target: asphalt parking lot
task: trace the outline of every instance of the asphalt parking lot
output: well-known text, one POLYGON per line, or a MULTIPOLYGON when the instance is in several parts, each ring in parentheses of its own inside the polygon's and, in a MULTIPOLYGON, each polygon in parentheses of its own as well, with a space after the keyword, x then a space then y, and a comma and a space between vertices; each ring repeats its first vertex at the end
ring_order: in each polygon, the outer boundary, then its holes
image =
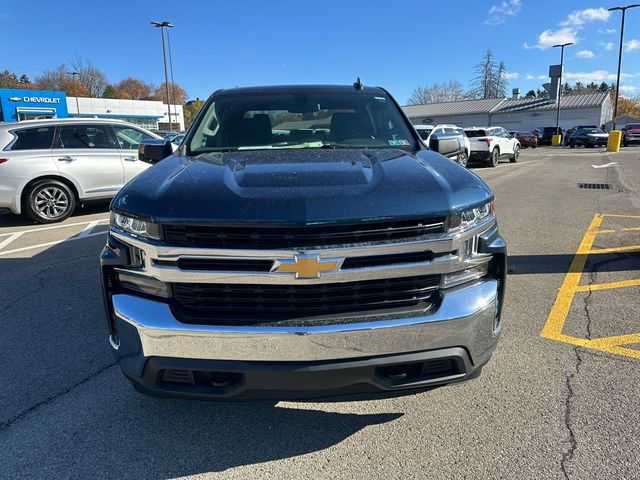
POLYGON ((153 399, 136 393, 114 365, 108 343, 99 280, 98 255, 105 240, 108 217, 106 204, 87 207, 60 225, 37 226, 20 217, 0 215, 0 383, 0 478, 329 478, 333 479, 454 478, 639 478, 640 464, 637 447, 640 436, 639 379, 640 351, 640 148, 628 148, 612 155, 601 149, 549 149, 523 150, 518 164, 502 163, 496 168, 473 168, 494 190, 501 229, 509 247, 509 274, 501 344, 479 379, 459 385, 403 396, 365 396, 317 402, 278 402, 218 403, 153 399), (608 189, 578 188, 578 184, 608 184, 608 189))

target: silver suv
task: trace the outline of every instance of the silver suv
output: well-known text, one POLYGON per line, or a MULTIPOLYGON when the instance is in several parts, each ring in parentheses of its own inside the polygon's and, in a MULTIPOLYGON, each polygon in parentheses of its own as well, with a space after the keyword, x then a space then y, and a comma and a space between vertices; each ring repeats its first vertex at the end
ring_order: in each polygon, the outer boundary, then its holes
POLYGON ((137 150, 141 140, 161 139, 161 137, 133 124, 111 119, 80 119, 52 119, 0 124, 0 208, 7 208, 16 214, 24 213, 36 222, 49 223, 60 221, 71 215, 78 204, 86 200, 112 198, 123 185, 151 165, 139 160, 137 150))

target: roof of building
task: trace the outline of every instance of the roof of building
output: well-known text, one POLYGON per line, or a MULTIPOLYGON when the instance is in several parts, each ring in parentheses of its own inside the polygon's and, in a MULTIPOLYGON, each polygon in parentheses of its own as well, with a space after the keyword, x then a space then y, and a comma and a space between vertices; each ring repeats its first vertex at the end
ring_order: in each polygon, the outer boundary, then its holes
MULTIPOLYGON (((482 114, 523 111, 556 110, 557 104, 546 99, 532 98, 525 98, 516 99, 507 98, 497 99, 467 100, 419 105, 404 106, 403 109, 409 118, 449 116, 475 114, 482 114)), ((587 94, 577 95, 566 95, 560 98, 560 109, 587 108, 601 107, 610 95, 607 91, 587 94)))
POLYGON ((470 114, 476 114, 489 113, 505 99, 483 99, 481 100, 464 100, 448 102, 418 105, 410 105, 402 107, 408 117, 412 118, 428 116, 448 116, 470 114))

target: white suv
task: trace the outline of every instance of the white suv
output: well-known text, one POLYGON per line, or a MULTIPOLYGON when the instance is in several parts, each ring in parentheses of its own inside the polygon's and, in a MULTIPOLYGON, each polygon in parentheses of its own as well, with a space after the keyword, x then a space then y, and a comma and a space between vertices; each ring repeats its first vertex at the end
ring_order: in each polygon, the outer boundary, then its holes
POLYGON ((471 143, 471 152, 469 157, 470 161, 482 161, 493 167, 497 166, 501 158, 509 158, 511 162, 517 162, 520 151, 520 145, 519 141, 511 136, 507 130, 502 127, 497 126, 493 127, 476 128, 478 127, 465 128, 464 130, 471 143))
POLYGON ((130 123, 108 119, 50 119, 0 124, 0 208, 7 208, 16 214, 24 213, 36 222, 49 223, 60 221, 71 215, 77 204, 85 200, 109 198, 115 195, 120 188, 150 165, 138 159, 138 146, 141 140, 161 139, 161 137, 130 123))
POLYGON ((413 126, 426 145, 429 145, 429 142, 432 135, 440 133, 459 133, 463 135, 465 147, 464 158, 461 153, 456 160, 461 165, 466 166, 467 161, 469 158, 471 150, 470 142, 462 128, 455 125, 447 124, 439 124, 435 126, 418 124, 413 126))

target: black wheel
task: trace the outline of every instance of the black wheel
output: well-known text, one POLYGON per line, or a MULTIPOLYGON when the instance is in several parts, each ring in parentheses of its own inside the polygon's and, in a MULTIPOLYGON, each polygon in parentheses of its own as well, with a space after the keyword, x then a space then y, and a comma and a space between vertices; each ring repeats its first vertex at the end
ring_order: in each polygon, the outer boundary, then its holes
POLYGON ((537 145, 532 145, 531 149, 532 148, 533 149, 537 148, 537 145))
POLYGON ((569 147, 573 149, 574 147, 575 149, 576 145, 574 141, 570 141, 569 146, 569 147))
POLYGON ((456 163, 457 163, 463 167, 466 167, 468 162, 468 154, 467 156, 466 152, 462 152, 457 156, 456 163))
POLYGON ((500 154, 498 148, 494 148, 491 153, 491 156, 489 162, 489 166, 494 167, 498 165, 500 158, 500 154))
POLYGON ((585 143, 585 148, 592 148, 595 146, 590 143, 585 143))
POLYGON ((628 142, 624 141, 626 142, 623 142, 623 146, 626 147, 630 146, 629 145, 628 142))
POLYGON ((515 146, 513 155, 510 158, 510 162, 512 163, 516 163, 518 160, 520 151, 520 147, 519 146, 515 146))
POLYGON ((72 214, 76 207, 77 202, 74 194, 68 186, 61 182, 54 180, 43 180, 35 183, 31 186, 26 195, 24 209, 27 216, 36 222, 44 224, 58 222, 67 218, 72 214))

